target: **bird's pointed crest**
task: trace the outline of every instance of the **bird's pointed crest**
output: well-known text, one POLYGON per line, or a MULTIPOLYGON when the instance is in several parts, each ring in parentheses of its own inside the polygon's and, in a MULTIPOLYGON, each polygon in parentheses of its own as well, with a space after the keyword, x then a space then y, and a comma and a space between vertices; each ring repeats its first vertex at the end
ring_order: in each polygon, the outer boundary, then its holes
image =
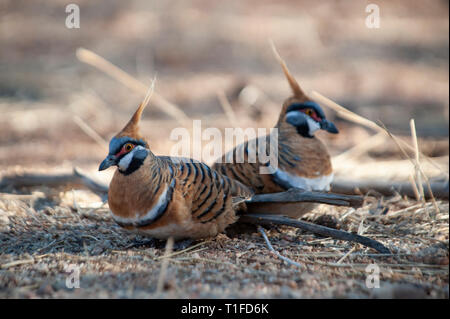
POLYGON ((139 124, 142 114, 145 108, 148 104, 150 100, 154 90, 154 86, 155 80, 153 80, 151 86, 148 91, 143 101, 140 105, 124 128, 115 136, 117 137, 121 137, 125 136, 133 138, 138 140, 143 139, 140 133, 139 124))
POLYGON ((285 62, 281 57, 278 52, 273 41, 271 39, 270 42, 274 54, 276 58, 280 64, 292 90, 295 97, 300 98, 306 98, 306 95, 300 87, 298 83, 295 79, 291 74, 285 62))

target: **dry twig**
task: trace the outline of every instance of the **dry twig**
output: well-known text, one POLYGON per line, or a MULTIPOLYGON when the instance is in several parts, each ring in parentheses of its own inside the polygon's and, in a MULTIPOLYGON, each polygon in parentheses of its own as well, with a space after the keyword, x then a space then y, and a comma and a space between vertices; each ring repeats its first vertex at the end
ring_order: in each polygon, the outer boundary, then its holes
MULTIPOLYGON (((77 48, 76 54, 79 60, 85 63, 95 67, 107 74, 129 88, 142 94, 147 94, 147 86, 143 83, 116 66, 102 57, 91 51, 83 48, 77 48)), ((156 92, 154 94, 154 103, 159 109, 177 120, 180 124, 185 125, 190 121, 189 117, 176 105, 168 101, 156 92)))
POLYGON ((224 112, 232 126, 237 126, 238 122, 237 118, 234 111, 231 106, 223 90, 219 90, 217 93, 217 96, 224 111, 224 112))
POLYGON ((274 253, 277 257, 291 265, 293 265, 300 268, 302 268, 304 267, 300 264, 282 255, 274 249, 269 240, 264 230, 261 226, 258 225, 258 230, 262 235, 270 251, 274 253))
MULTIPOLYGON (((169 261, 169 258, 164 258, 161 265, 160 273, 158 279, 156 292, 157 294, 161 293, 164 287, 165 280, 166 276, 166 273, 169 261)), ((166 257, 171 254, 174 242, 174 239, 171 237, 168 238, 166 245, 164 257, 165 255, 166 257)))
POLYGON ((241 221, 255 224, 264 225, 270 224, 283 225, 294 227, 310 232, 324 236, 336 239, 359 243, 363 245, 374 249, 383 254, 389 254, 391 251, 379 242, 369 238, 362 236, 327 227, 285 217, 276 215, 252 214, 247 214, 240 217, 241 221))
MULTIPOLYGON (((311 97, 329 107, 337 112, 339 116, 348 120, 354 122, 372 129, 378 132, 382 132, 386 133, 396 141, 395 136, 386 129, 380 126, 374 122, 363 117, 347 109, 328 98, 315 91, 311 92, 311 97)), ((449 179, 449 173, 445 171, 442 167, 431 158, 421 153, 420 155, 438 169, 449 179)), ((414 147, 402 140, 398 140, 397 144, 398 143, 409 149, 411 151, 415 151, 414 147)))
POLYGON ((304 191, 303 189, 292 188, 284 192, 261 194, 256 194, 250 199, 246 201, 247 205, 259 203, 276 203, 299 202, 310 202, 327 204, 339 206, 361 207, 363 201, 363 197, 359 196, 345 195, 332 193, 304 191))
POLYGON ((79 116, 75 115, 73 118, 74 122, 82 129, 84 133, 90 137, 99 145, 104 149, 107 150, 108 148, 108 144, 105 139, 104 139, 81 118, 79 116))

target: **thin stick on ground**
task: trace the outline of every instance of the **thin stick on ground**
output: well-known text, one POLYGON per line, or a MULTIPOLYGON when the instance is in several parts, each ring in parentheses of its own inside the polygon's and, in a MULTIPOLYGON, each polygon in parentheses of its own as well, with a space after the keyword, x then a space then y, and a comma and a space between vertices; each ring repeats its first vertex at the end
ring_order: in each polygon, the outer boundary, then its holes
POLYGON ((185 253, 194 249, 211 241, 212 240, 207 240, 191 246, 187 248, 167 255, 168 254, 164 254, 163 256, 156 257, 155 260, 169 258, 185 253))
POLYGON ((18 260, 7 263, 0 265, 0 269, 7 269, 11 267, 27 264, 33 263, 36 261, 33 259, 25 259, 23 260, 18 260))
MULTIPOLYGON (((78 48, 76 52, 77 57, 80 61, 90 65, 102 71, 127 87, 141 94, 146 94, 148 89, 146 85, 126 72, 92 51, 82 48, 78 48)), ((159 109, 175 119, 182 125, 189 123, 190 119, 178 106, 168 101, 156 92, 154 94, 154 103, 159 109)))
MULTIPOLYGON (((371 226, 364 227, 363 223, 364 223, 365 218, 363 218, 360 223, 359 227, 358 228, 358 235, 362 236, 369 228, 371 226)), ((337 264, 341 264, 350 254, 356 250, 356 246, 353 246, 349 251, 340 258, 337 262, 337 264)))
POLYGON ((269 240, 265 232, 263 227, 258 225, 258 231, 260 232, 264 239, 270 251, 274 253, 277 257, 291 265, 301 268, 303 268, 304 267, 300 264, 282 255, 274 249, 269 240))
POLYGON ((350 254, 354 252, 356 248, 354 247, 356 246, 354 246, 335 263, 340 264, 341 264, 350 254))
POLYGON ((296 188, 291 188, 285 192, 261 194, 256 194, 246 201, 247 206, 252 206, 253 204, 268 203, 276 203, 299 202, 313 202, 334 205, 338 206, 361 207, 363 203, 364 199, 362 196, 348 195, 324 192, 312 191, 306 191, 296 188))
MULTIPOLYGON (((164 287, 164 286, 166 275, 168 264, 170 259, 168 258, 164 258, 161 264, 160 274, 159 275, 157 285, 156 293, 159 294, 161 293, 164 287)), ((164 256, 167 256, 171 254, 173 248, 174 240, 172 237, 169 237, 166 244, 164 256)))
POLYGON ((381 253, 386 254, 392 253, 391 251, 378 241, 371 239, 367 237, 319 225, 277 215, 253 214, 245 214, 240 217, 241 222, 247 222, 259 225, 268 225, 272 224, 289 226, 298 228, 309 232, 336 239, 359 243, 367 247, 372 248, 381 253))

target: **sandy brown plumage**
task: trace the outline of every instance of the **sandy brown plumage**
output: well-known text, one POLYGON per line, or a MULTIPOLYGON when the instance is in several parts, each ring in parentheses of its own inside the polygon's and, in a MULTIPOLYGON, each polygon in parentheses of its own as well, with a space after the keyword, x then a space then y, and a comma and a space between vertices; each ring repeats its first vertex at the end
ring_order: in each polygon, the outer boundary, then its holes
POLYGON ((143 102, 123 130, 112 139, 110 145, 110 153, 100 167, 101 170, 113 165, 118 166, 111 181, 108 194, 108 201, 114 220, 120 225, 127 229, 141 232, 156 238, 200 238, 214 236, 221 232, 229 225, 237 220, 234 204, 238 199, 251 197, 252 192, 249 188, 213 170, 205 164, 189 159, 172 158, 164 156, 156 156, 148 149, 148 144, 139 132, 139 120, 147 102, 143 102))

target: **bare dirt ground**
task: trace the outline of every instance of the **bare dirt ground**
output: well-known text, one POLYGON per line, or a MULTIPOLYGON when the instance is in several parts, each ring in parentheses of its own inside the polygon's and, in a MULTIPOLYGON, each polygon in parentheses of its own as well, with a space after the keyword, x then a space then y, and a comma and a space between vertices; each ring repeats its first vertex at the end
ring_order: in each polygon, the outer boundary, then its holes
MULTIPOLYGON (((437 164, 421 159, 422 168, 431 181, 448 179, 448 83, 448 1, 423 2, 393 1, 381 4, 381 29, 365 28, 365 2, 267 1, 230 1, 214 3, 209 1, 107 2, 78 1, 81 9, 81 29, 66 29, 64 6, 58 1, 1 1, 0 8, 0 177, 28 172, 61 173, 79 167, 107 183, 112 171, 101 174, 95 171, 107 151, 81 130, 74 120, 77 115, 107 141, 123 125, 143 97, 98 71, 78 61, 74 53, 78 47, 85 47, 105 57, 148 85, 157 72, 156 91, 179 107, 192 119, 202 119, 202 127, 272 127, 289 89, 266 41, 271 37, 305 91, 315 90, 373 121, 380 121, 405 141, 411 143, 409 120, 415 118, 420 150, 437 164), (239 123, 231 123, 223 111, 216 94, 224 90, 239 123)), ((0 195, 0 298, 394 298, 448 298, 449 203, 446 199, 423 203, 400 196, 384 197, 374 191, 367 194, 364 206, 358 210, 323 205, 303 219, 352 232, 364 231, 365 236, 378 240, 392 250, 393 255, 379 255, 373 250, 346 242, 323 238, 287 227, 274 227, 267 232, 272 244, 277 251, 301 264, 301 268, 286 264, 269 251, 261 235, 253 229, 231 229, 225 234, 209 240, 192 243, 187 249, 177 251, 168 259, 163 257, 166 244, 126 232, 114 223, 99 197, 85 190, 47 187, 17 188, 1 184, 0 195), (366 284, 368 264, 376 264, 380 271, 380 289, 369 289, 366 284), (68 265, 75 265, 80 270, 80 289, 69 289, 66 285, 68 265), (161 271, 168 263, 163 282, 161 271)), ((412 164, 389 138, 369 140, 376 132, 342 119, 324 106, 326 114, 340 129, 339 135, 319 134, 331 152, 336 177, 358 180, 408 181, 415 171, 412 164), (366 141, 375 144, 365 149, 366 141)), ((180 124, 153 106, 144 114, 142 130, 156 154, 168 154, 175 141, 169 140, 171 130, 180 124)))

